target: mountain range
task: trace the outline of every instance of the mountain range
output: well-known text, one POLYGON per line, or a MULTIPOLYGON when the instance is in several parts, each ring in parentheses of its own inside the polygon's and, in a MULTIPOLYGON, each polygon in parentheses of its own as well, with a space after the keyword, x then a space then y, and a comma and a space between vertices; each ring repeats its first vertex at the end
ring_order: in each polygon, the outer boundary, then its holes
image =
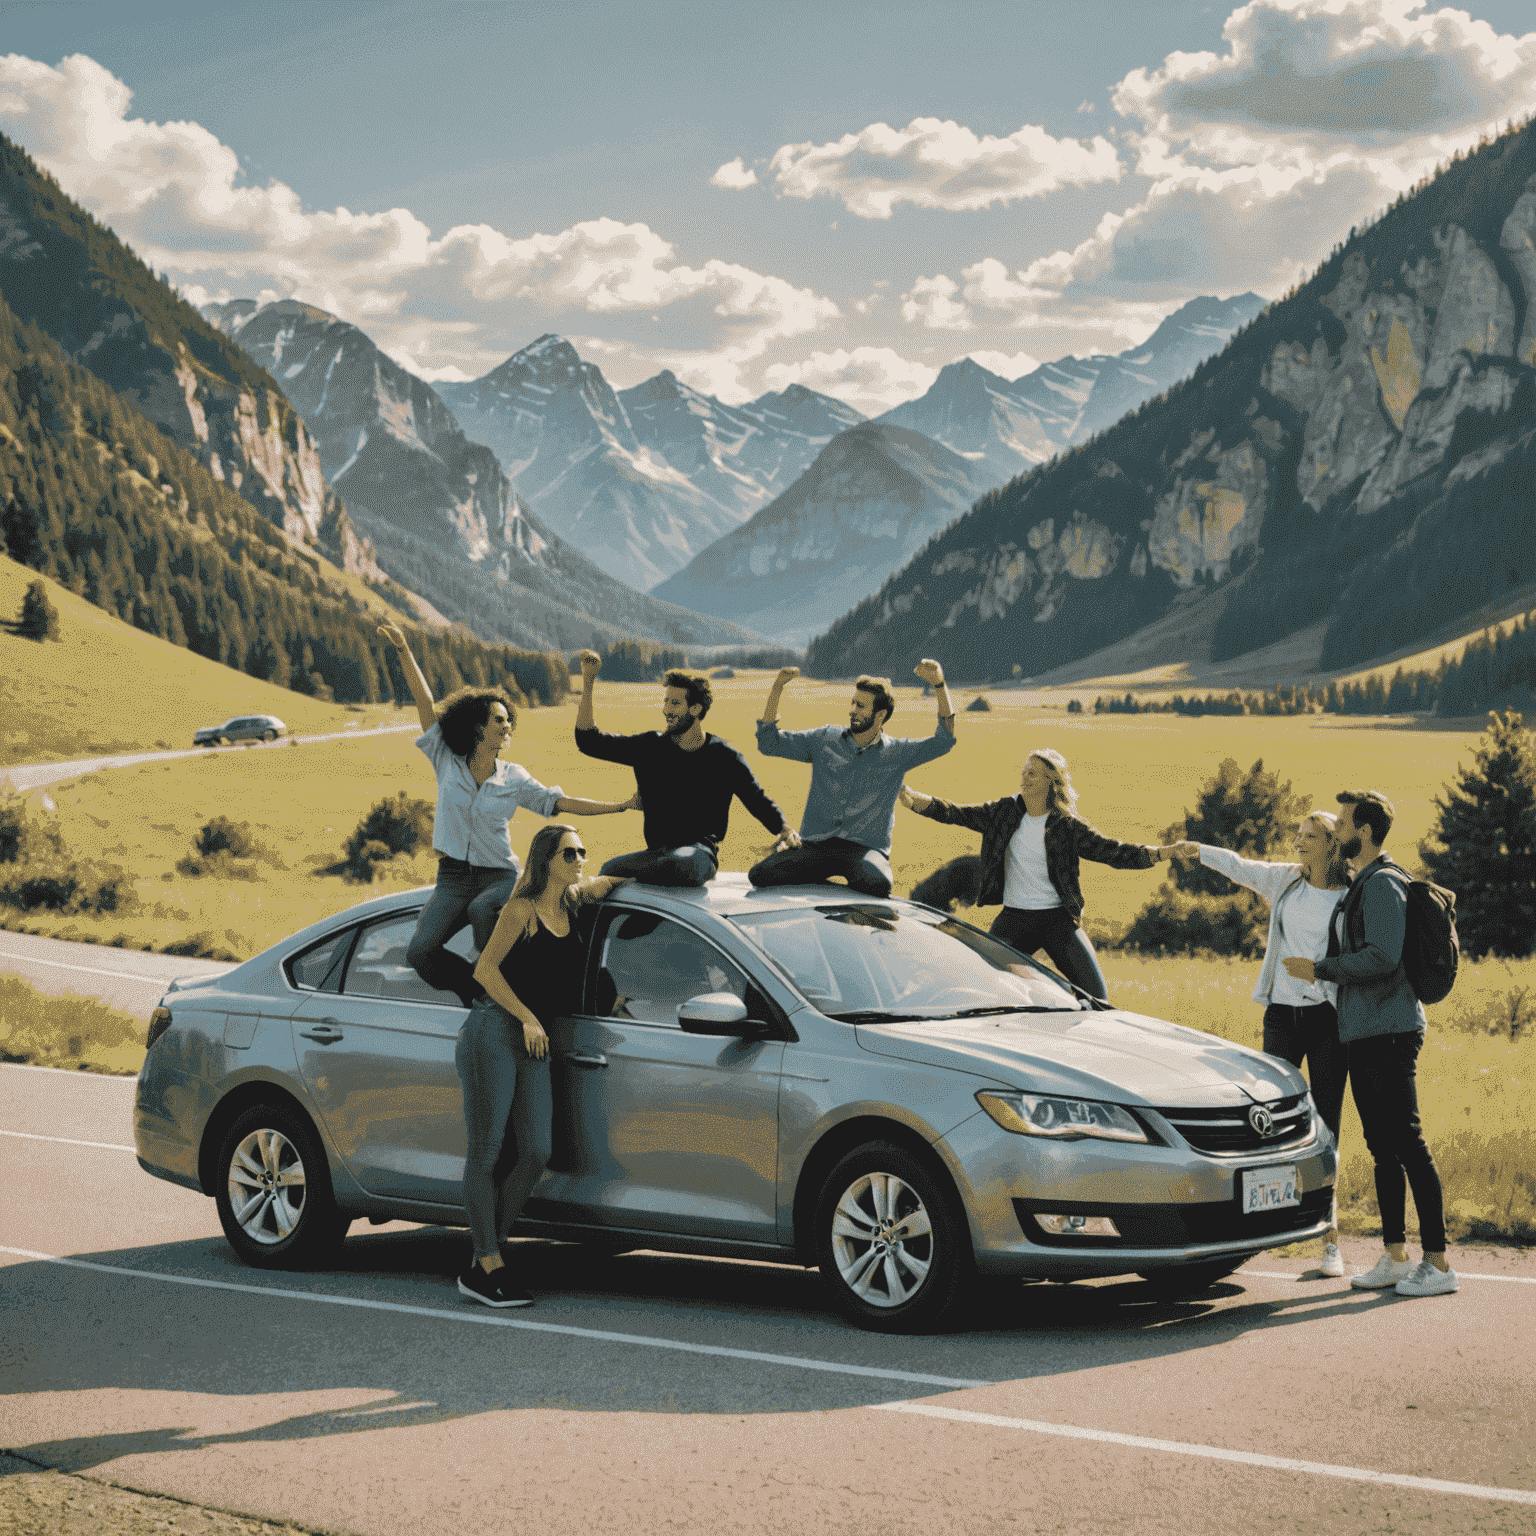
POLYGON ((852 407, 797 386, 734 408, 692 389, 667 370, 627 391, 615 392, 596 365, 583 361, 568 341, 546 334, 473 383, 441 383, 439 393, 469 434, 493 449, 520 492, 545 522, 608 573, 640 589, 653 587, 793 484, 835 434, 863 419, 852 407))
POLYGON ((1097 435, 984 499, 809 647, 806 670, 825 677, 876 669, 898 676, 924 654, 942 656, 956 678, 1042 673, 1130 635, 1184 606, 1215 605, 1208 659, 1228 659, 1323 621, 1322 665, 1349 666, 1402 645, 1536 575, 1536 191, 1536 124, 1483 144, 1340 244, 1306 284, 1267 309, 1182 383, 1097 435))

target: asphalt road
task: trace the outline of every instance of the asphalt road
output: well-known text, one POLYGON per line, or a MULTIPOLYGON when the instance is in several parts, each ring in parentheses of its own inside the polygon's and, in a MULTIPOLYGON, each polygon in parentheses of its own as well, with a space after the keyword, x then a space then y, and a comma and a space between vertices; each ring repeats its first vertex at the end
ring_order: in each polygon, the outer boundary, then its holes
POLYGON ((91 997, 146 1021, 164 991, 167 982, 176 977, 217 975, 234 968, 228 963, 58 940, 0 930, 0 974, 18 975, 44 995, 74 994, 91 997))
MULTIPOLYGON (((450 1278, 469 1252, 464 1233, 436 1228, 356 1228, 338 1267, 322 1274, 270 1274, 241 1267, 222 1239, 211 1201, 143 1175, 131 1152, 132 1081, 0 1066, 0 1444, 33 1463, 200 1505, 327 1531, 414 1536, 509 1529, 567 1532, 1038 1532, 1536 1531, 1532 1325, 1536 1260, 1510 1251, 1457 1253, 1461 1295, 1414 1302, 1349 1291, 1347 1282, 1306 1279, 1307 1261, 1264 1256, 1195 1302, 1160 1303, 1138 1281, 1028 1286, 987 1301, 961 1333, 908 1340, 861 1333, 826 1310, 815 1275, 787 1267, 639 1254, 603 1259, 575 1246, 528 1244, 522 1257, 539 1303, 530 1313, 492 1313, 460 1300, 450 1278)), ((1364 1268, 1373 1245, 1352 1244, 1347 1256, 1364 1268)))
POLYGON ((131 766, 213 753, 284 750, 296 742, 305 744, 411 731, 419 734, 419 726, 412 724, 359 729, 350 728, 335 732, 287 736, 270 743, 244 742, 221 747, 206 747, 112 755, 64 761, 0 767, 0 786, 7 783, 18 792, 25 792, 105 769, 131 766))

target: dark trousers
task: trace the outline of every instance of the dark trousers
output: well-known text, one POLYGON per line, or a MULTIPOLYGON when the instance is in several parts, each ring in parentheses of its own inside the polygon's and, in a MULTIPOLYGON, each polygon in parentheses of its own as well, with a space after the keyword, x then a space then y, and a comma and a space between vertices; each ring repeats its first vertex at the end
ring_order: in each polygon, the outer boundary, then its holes
POLYGON ((1348 1072, 1345 1048, 1339 1040, 1336 1010, 1330 1003, 1308 1006, 1269 1004, 1263 1018, 1263 1051, 1301 1069, 1304 1062, 1308 1064, 1310 1089, 1319 1115, 1337 1142, 1348 1072))
POLYGON ((552 1156, 553 1103, 549 1059, 534 1059, 525 1052, 522 1025, 489 997, 482 996, 472 1007, 459 1035, 454 1059, 462 1087, 467 1144, 464 1196, 476 1259, 495 1255, 552 1156), (515 1139, 516 1159, 504 1174, 502 1154, 509 1134, 515 1139))
POLYGON ((1107 1001, 1107 985, 1092 945, 1080 927, 1074 923, 1062 907, 1039 911, 1004 907, 991 927, 991 934, 1025 955, 1031 956, 1043 949, 1055 969, 1069 981, 1096 998, 1107 1001))
POLYGON ((519 874, 516 869, 478 867, 446 855, 440 856, 436 884, 407 949, 407 961, 428 986, 457 994, 467 1008, 482 994, 469 961, 443 948, 447 941, 469 924, 477 950, 485 949, 500 910, 510 896, 519 874))
POLYGON ((1346 1044, 1351 1090, 1373 1163, 1384 1245, 1396 1245, 1405 1242, 1405 1182, 1412 1189, 1423 1248, 1433 1253, 1446 1249, 1442 1186, 1420 1125, 1416 1089, 1416 1061, 1424 1039, 1420 1030, 1372 1036, 1346 1044))
POLYGON ((880 851, 839 837, 804 843, 797 848, 785 848, 769 855, 749 870, 748 877, 754 888, 824 882, 836 875, 844 876, 850 889, 881 899, 891 896, 893 879, 888 857, 880 851))
POLYGON ((673 848, 649 849, 612 858, 605 862, 600 872, 603 876, 629 877, 645 883, 674 887, 702 886, 715 876, 719 867, 714 850, 707 844, 701 843, 673 848))

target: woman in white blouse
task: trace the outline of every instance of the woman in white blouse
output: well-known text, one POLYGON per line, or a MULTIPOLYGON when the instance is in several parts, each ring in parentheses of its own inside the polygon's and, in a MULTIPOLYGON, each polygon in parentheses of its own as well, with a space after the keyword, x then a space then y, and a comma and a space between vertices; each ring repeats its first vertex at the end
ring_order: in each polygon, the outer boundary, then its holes
MULTIPOLYGON (((1298 1067, 1308 1064, 1311 1091, 1319 1115, 1337 1141, 1347 1074, 1345 1051, 1339 1039, 1336 1011, 1337 986, 1320 980, 1304 982, 1290 976, 1282 963, 1289 956, 1317 961, 1327 954, 1331 921, 1346 886, 1348 865, 1334 836, 1335 815, 1315 811, 1302 820, 1294 840, 1297 862, 1280 864, 1246 859, 1218 847, 1187 840, 1171 847, 1175 857, 1199 857, 1202 864, 1264 897, 1272 908, 1265 956, 1252 998, 1267 1005, 1263 1020, 1263 1050, 1298 1067)), ((1330 1232, 1321 1268, 1325 1276, 1343 1275, 1336 1227, 1330 1232)))
POLYGON ((637 807, 638 796, 622 802, 602 802, 565 796, 560 786, 545 787, 519 764, 498 760, 516 725, 512 702, 501 688, 460 688, 438 706, 400 628, 388 623, 378 631, 395 648, 415 702, 424 733, 415 743, 434 766, 438 787, 432 846, 439 856, 436 884, 407 950, 407 960, 429 986, 458 994, 466 1008, 482 994, 471 962, 444 948, 451 937, 470 924, 476 949, 483 950, 522 870, 510 844, 509 823, 520 805, 547 819, 557 814, 602 815, 637 807))

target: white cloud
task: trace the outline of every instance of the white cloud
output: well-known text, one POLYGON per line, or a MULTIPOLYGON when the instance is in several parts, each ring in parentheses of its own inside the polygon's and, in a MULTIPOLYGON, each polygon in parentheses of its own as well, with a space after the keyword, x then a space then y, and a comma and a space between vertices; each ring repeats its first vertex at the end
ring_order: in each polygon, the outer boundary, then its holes
POLYGON ((129 242, 147 262, 200 289, 249 293, 262 288, 307 301, 365 327, 380 345, 423 374, 476 376, 542 331, 581 329, 599 315, 620 338, 662 309, 691 370, 728 382, 772 343, 820 330, 839 314, 833 301, 788 281, 716 258, 694 267, 677 263, 673 245, 649 227, 599 217, 555 233, 512 237, 486 225, 459 225, 438 236, 406 208, 369 213, 305 210, 293 190, 280 182, 241 187, 237 155, 197 123, 151 123, 128 115, 132 92, 96 61, 77 53, 54 68, 15 55, 0 60, 0 127, 21 142, 67 191, 129 242))
POLYGON ((994 350, 974 350, 969 355, 977 364, 1004 379, 1014 381, 1035 370, 1041 365, 1041 360, 1026 351, 1019 351, 1011 354, 994 350))
POLYGON ((975 210, 1041 195, 1068 186, 1118 180, 1124 170, 1114 147, 1100 136, 1088 143, 1051 137, 1043 128, 1027 125, 1006 137, 980 136, 953 121, 917 117, 901 131, 879 122, 827 144, 786 144, 777 150, 770 163, 782 194, 803 199, 823 194, 839 197, 853 214, 869 219, 889 219, 896 203, 946 210, 975 210))
POLYGON ((939 274, 933 277, 919 277, 903 298, 901 312, 903 320, 910 324, 919 324, 929 329, 963 331, 974 329, 969 309, 964 302, 955 302, 954 296, 960 288, 948 275, 939 274))
POLYGON ((938 369, 904 357, 888 347, 860 346, 850 350, 817 351, 799 362, 770 364, 764 372, 770 389, 779 390, 796 383, 842 400, 870 416, 878 415, 894 406, 924 393, 938 376, 938 369))
POLYGON ((740 156, 720 166, 710 178, 710 184, 715 187, 733 190, 742 190, 757 185, 758 179, 755 169, 746 168, 740 156))

